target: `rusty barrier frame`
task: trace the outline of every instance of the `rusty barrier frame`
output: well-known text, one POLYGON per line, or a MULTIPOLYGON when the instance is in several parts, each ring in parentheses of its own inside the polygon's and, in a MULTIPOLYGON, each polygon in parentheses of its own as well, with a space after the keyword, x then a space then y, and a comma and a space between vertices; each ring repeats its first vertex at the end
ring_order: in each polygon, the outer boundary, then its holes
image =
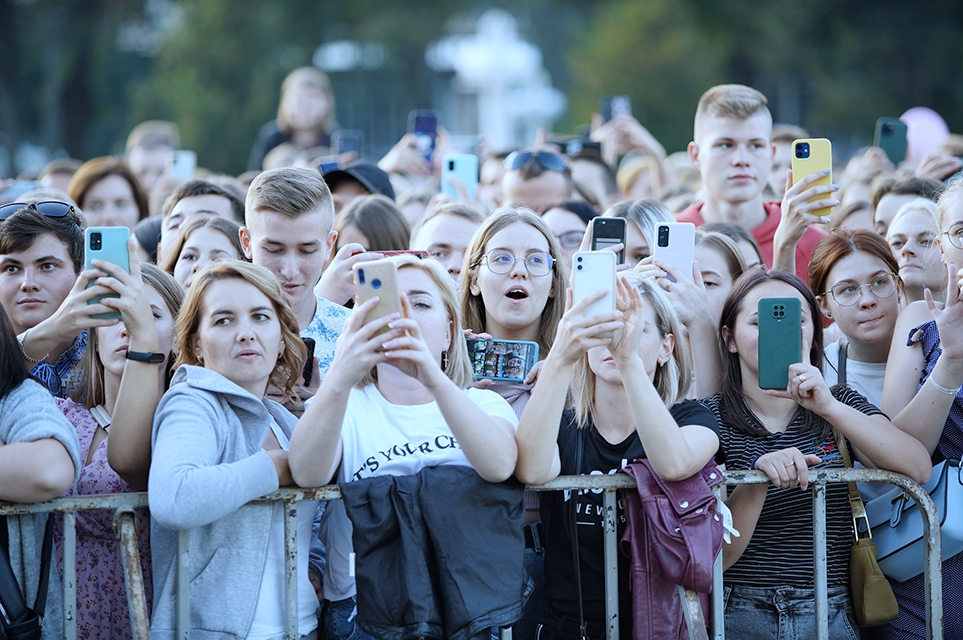
MULTIPOLYGON (((0 503, 0 515, 17 515, 61 511, 64 518, 64 637, 68 640, 76 639, 76 512, 95 509, 115 510, 114 529, 120 541, 134 640, 150 638, 143 578, 140 566, 134 509, 148 506, 146 492, 95 496, 74 496, 37 504, 0 503)), ((943 640, 941 549, 938 515, 934 504, 922 487, 907 477, 897 473, 871 469, 833 468, 810 470, 814 515, 815 612, 817 619, 817 639, 828 638, 827 570, 826 563, 826 484, 843 482, 883 482, 901 487, 920 505, 924 524, 927 640, 943 640)), ((634 488, 635 480, 624 474, 559 477, 543 485, 526 488, 533 491, 603 490, 603 511, 607 640, 619 640, 618 592, 617 490, 634 488)), ((342 497, 336 484, 310 489, 286 488, 253 501, 257 503, 282 502, 284 508, 286 612, 288 639, 298 640, 297 617, 297 548, 296 544, 297 502, 305 500, 334 500, 342 497)), ((690 590, 679 587, 686 619, 692 640, 724 640, 722 554, 715 561, 711 599, 712 626, 707 629, 697 594, 690 590)), ((189 529, 177 533, 178 561, 176 577, 176 639, 189 639, 189 529)), ((726 486, 768 483, 767 475, 758 471, 727 471, 724 476, 726 486)), ((502 631, 502 640, 511 640, 511 630, 502 631)), ((717 496, 721 494, 722 483, 716 487, 717 496)))

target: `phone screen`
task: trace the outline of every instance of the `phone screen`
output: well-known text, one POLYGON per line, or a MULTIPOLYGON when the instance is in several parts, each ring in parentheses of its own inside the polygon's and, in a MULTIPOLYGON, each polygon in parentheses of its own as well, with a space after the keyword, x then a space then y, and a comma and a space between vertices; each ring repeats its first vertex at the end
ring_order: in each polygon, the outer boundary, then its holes
POLYGON ((534 342, 473 339, 466 339, 474 378, 522 382, 537 361, 538 355, 538 344, 534 342))

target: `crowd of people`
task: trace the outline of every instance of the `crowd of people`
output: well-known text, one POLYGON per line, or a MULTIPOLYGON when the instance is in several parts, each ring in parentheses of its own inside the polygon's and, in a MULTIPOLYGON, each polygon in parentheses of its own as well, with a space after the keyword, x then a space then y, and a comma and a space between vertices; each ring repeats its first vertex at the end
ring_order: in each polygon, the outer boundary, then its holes
MULTIPOLYGON (((303 639, 488 638, 492 628, 512 626, 520 640, 605 638, 602 494, 593 490, 523 494, 522 488, 565 475, 612 474, 641 459, 665 482, 684 481, 706 468, 764 471, 771 484, 739 485, 724 500, 739 535, 723 546, 726 636, 733 638, 815 638, 811 470, 844 466, 839 451, 844 438, 858 463, 928 481, 935 461, 963 457, 963 184, 963 138, 952 135, 897 165, 875 146, 836 161, 835 184, 814 186, 824 175, 792 176, 787 148, 807 131, 773 122, 765 96, 748 86, 711 87, 696 105, 693 140, 685 152, 670 154, 631 114, 596 120, 579 145, 550 134, 518 150, 478 149, 478 188, 443 196, 439 169, 449 141, 442 130, 432 158, 409 133, 378 161, 335 152, 335 96, 323 72, 307 67, 285 79, 277 118, 263 127, 252 151, 250 171, 236 178, 199 170, 178 184, 170 166, 180 143, 174 123, 148 121, 132 130, 125 157, 52 162, 27 192, 14 186, 0 209, 0 500, 31 504, 59 497, 147 491, 149 508, 138 512, 137 538, 154 638, 175 637, 179 530, 189 530, 190 629, 198 638, 285 638, 286 527, 297 527, 297 630, 303 639), (589 249, 595 216, 626 220, 612 312, 587 313, 606 291, 575 301, 570 280, 575 253, 589 249), (801 308, 801 361, 789 366, 786 389, 761 388, 758 303, 763 298, 794 298, 801 308), (539 362, 519 380, 476 380, 465 338, 537 344, 539 362), (373 314, 381 299, 355 299, 357 270, 393 251, 400 312, 373 314), (697 225, 692 273, 652 256, 657 224, 680 221, 697 225), (85 228, 129 227, 129 266, 85 258, 85 228), (251 502, 286 486, 312 487, 339 482, 345 500, 299 502, 292 523, 279 503, 251 502)), ((79 638, 130 638, 131 623, 120 552, 109 511, 83 511, 76 520, 77 626, 79 638)), ((893 585, 901 613, 882 628, 858 629, 848 584, 853 522, 846 486, 829 485, 826 528, 830 638, 924 638, 923 576, 893 585)), ((47 516, 0 517, 0 543, 25 594, 37 593, 47 516)), ((64 520, 53 515, 54 551, 43 636, 58 637, 63 624, 64 520)), ((943 562, 945 635, 963 638, 963 553, 943 562)), ((637 600, 623 556, 618 593, 622 637, 640 637, 637 600)), ((669 624, 687 638, 682 616, 669 624)))

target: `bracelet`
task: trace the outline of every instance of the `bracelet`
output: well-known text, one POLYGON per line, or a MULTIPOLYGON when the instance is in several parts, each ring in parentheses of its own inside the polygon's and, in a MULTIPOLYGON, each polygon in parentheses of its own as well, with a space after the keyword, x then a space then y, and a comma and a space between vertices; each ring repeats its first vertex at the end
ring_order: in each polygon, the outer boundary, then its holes
POLYGON ((755 468, 756 463, 760 457, 761 456, 755 456, 750 462, 749 466, 749 470, 756 470, 756 466, 755 468))
POLYGON ((39 359, 35 359, 27 355, 25 351, 24 344, 29 328, 24 333, 19 336, 18 341, 19 346, 22 357, 26 360, 32 363, 38 364, 44 362, 49 353, 45 355, 39 359))
POLYGON ((932 375, 928 379, 934 389, 944 394, 952 396, 957 396, 959 392, 960 388, 954 389, 947 388, 943 386, 936 382, 932 375))

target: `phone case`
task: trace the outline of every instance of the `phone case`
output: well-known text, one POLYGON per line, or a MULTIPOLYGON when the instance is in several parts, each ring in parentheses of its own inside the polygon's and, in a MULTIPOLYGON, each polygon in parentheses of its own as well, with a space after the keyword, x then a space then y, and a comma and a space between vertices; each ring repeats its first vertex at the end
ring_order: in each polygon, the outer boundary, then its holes
POLYGON ((905 160, 907 148, 907 125, 897 118, 881 117, 876 121, 874 137, 874 145, 884 150, 892 163, 896 165, 905 160))
POLYGON ((691 281, 694 257, 695 235, 695 225, 691 223, 658 223, 656 230, 656 242, 653 251, 653 256, 671 264, 677 268, 691 281))
MULTIPOLYGON (((821 138, 819 139, 803 139, 795 140, 792 145, 792 162, 793 184, 797 183, 801 179, 813 173, 829 170, 830 172, 810 186, 832 185, 832 155, 831 142, 827 139, 821 138), (800 156, 805 154, 805 158, 800 156)), ((832 210, 828 207, 811 212, 815 215, 828 216, 832 210)), ((809 202, 829 198, 828 193, 812 197, 809 202)))
POLYGON ((616 254, 618 264, 624 263, 625 257, 625 237, 626 219, 618 217, 596 217, 592 219, 592 251, 598 251, 603 250, 612 245, 622 243, 623 249, 616 254))
POLYGON ((602 289, 606 289, 609 293, 601 299, 593 303, 585 312, 586 317, 616 310, 616 289, 615 276, 616 272, 615 253, 608 251, 602 251, 582 252, 575 252, 573 259, 572 285, 573 289, 573 304, 602 289))
MULTIPOLYGON (((357 264, 353 267, 354 279, 356 293, 355 302, 355 308, 376 296, 380 298, 379 302, 367 315, 366 322, 394 313, 402 313, 400 294, 397 282, 396 264, 390 259, 382 259, 357 264)), ((380 333, 385 333, 389 331, 388 327, 384 327, 380 333)))
POLYGON ((758 301, 758 382, 761 389, 786 389, 788 385, 788 369, 791 364, 802 362, 801 329, 801 308, 799 298, 763 298, 758 301))
POLYGON ((466 339, 474 379, 487 379, 503 381, 523 382, 528 373, 538 360, 538 343, 528 341, 488 340, 478 339, 466 339))
POLYGON ((448 180, 448 176, 453 176, 467 188, 470 199, 474 200, 478 179, 478 157, 472 154, 447 154, 443 157, 442 168, 442 193, 456 199, 461 197, 454 185, 448 180))
MULTIPOLYGON (((126 227, 90 227, 85 230, 85 269, 97 268, 90 263, 94 259, 101 259, 122 267, 125 271, 130 272, 128 245, 130 230, 126 227), (100 241, 95 241, 99 233, 100 241), (92 235, 95 240, 92 244, 92 235)), ((91 317, 100 319, 111 318, 121 318, 121 314, 116 312, 101 314, 95 314, 91 317)), ((96 304, 104 297, 119 297, 119 294, 108 294, 101 296, 95 296, 87 304, 96 304)), ((94 280, 90 280, 87 285, 88 288, 93 285, 94 280)))

